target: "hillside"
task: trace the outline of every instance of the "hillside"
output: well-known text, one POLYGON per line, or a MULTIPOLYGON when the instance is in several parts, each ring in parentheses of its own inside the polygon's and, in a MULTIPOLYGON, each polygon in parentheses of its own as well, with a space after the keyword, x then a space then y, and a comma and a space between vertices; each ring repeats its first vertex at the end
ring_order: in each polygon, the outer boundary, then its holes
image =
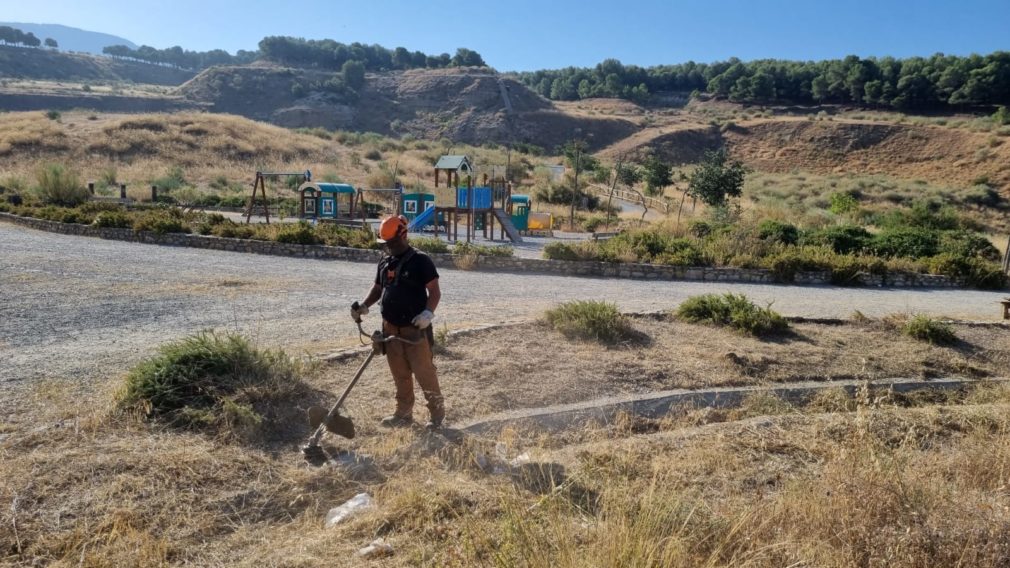
POLYGON ((335 94, 304 86, 325 83, 336 76, 332 73, 283 67, 264 63, 245 66, 218 67, 207 70, 179 88, 180 94, 195 102, 207 104, 216 112, 228 112, 289 127, 317 127, 375 132, 387 135, 409 135, 426 139, 447 139, 457 142, 479 144, 486 142, 527 142, 550 148, 569 140, 577 128, 590 137, 594 146, 603 147, 629 135, 637 129, 633 123, 622 118, 576 117, 560 111, 551 103, 516 81, 481 68, 463 68, 401 71, 368 75, 364 86, 357 95, 335 94))
POLYGON ((23 48, 7 46, 0 46, 0 77, 7 79, 21 79, 90 82, 111 82, 120 81, 144 84, 176 86, 193 77, 193 72, 162 66, 119 60, 108 57, 43 49, 23 48))

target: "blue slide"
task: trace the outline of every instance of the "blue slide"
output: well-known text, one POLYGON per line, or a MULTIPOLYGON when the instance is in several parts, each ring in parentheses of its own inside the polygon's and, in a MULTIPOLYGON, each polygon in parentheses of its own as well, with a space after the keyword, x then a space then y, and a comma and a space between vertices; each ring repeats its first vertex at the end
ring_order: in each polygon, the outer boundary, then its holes
POLYGON ((416 217, 408 225, 408 231, 419 231, 426 226, 433 222, 435 214, 435 207, 430 207, 416 217))

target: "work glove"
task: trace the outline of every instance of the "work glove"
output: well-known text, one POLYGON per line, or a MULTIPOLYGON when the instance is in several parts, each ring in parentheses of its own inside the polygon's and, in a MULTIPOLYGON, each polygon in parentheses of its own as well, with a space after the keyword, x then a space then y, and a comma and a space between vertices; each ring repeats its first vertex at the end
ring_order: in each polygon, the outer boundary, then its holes
POLYGON ((357 322, 361 321, 362 316, 367 315, 369 311, 368 307, 362 302, 355 301, 351 306, 350 310, 351 316, 353 321, 357 322))
POLYGON ((433 312, 427 309, 424 310, 412 320, 412 324, 419 329, 424 329, 430 326, 431 322, 434 317, 433 312))

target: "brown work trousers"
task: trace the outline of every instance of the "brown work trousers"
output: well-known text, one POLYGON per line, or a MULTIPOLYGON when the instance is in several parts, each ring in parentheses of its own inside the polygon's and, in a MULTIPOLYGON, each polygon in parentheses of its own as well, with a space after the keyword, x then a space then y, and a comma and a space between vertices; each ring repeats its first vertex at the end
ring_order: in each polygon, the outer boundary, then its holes
POLYGON ((402 417, 411 417, 415 399, 414 396, 413 381, 415 377, 425 397, 431 418, 436 421, 441 421, 444 417, 444 400, 440 390, 436 369, 433 360, 430 329, 421 331, 414 325, 397 326, 383 320, 383 331, 387 336, 394 335, 410 340, 421 340, 418 344, 414 345, 394 340, 386 343, 386 357, 396 388, 396 415, 402 417))

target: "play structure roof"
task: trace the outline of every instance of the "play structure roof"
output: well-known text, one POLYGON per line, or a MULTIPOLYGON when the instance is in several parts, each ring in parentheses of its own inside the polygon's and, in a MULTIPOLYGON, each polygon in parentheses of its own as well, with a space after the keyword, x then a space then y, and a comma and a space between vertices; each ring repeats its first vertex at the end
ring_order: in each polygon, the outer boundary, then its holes
POLYGON ((436 169, 443 170, 460 170, 466 172, 472 171, 472 167, 467 156, 463 155, 443 155, 438 161, 435 166, 436 169))
POLYGON ((313 183, 303 187, 314 186, 319 191, 325 193, 355 193, 356 191, 353 186, 348 184, 330 183, 313 183))

